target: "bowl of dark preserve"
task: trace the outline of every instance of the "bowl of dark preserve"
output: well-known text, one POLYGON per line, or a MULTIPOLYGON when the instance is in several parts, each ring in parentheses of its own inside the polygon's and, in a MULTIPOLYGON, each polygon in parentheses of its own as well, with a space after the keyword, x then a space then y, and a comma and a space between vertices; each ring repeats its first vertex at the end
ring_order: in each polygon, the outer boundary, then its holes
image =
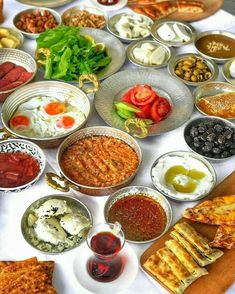
POLYGON ((184 130, 184 139, 190 150, 195 152, 205 157, 206 159, 216 161, 221 161, 235 156, 235 125, 231 122, 225 119, 217 117, 211 116, 207 116, 194 119, 188 122, 184 130))
POLYGON ((23 190, 33 185, 40 177, 43 173, 45 168, 46 162, 45 156, 42 150, 35 144, 26 140, 18 139, 12 139, 8 140, 3 140, 0 144, 0 192, 18 192, 23 190))

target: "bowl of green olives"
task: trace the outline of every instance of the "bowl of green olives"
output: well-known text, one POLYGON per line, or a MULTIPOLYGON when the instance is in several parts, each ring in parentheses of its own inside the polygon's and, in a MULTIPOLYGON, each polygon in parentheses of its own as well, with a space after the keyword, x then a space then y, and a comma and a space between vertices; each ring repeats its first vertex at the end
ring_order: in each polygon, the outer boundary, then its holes
POLYGON ((179 79, 186 84, 192 86, 198 86, 203 84, 209 81, 213 81, 217 78, 219 71, 217 64, 212 60, 202 58, 200 55, 192 53, 188 53, 186 54, 182 54, 174 56, 170 61, 168 65, 168 70, 171 75, 179 79))

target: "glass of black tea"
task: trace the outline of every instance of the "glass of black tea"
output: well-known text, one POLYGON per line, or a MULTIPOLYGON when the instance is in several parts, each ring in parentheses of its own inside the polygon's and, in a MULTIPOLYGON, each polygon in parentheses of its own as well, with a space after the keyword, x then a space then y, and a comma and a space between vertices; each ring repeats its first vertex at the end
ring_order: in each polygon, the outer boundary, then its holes
POLYGON ((94 226, 90 229, 87 236, 87 243, 89 247, 94 253, 89 259, 87 263, 87 269, 90 276, 94 279, 101 282, 108 282, 112 281, 118 277, 122 271, 124 265, 124 261, 119 253, 123 247, 125 242, 125 237, 123 232, 119 223, 111 224, 113 223, 105 223, 94 226))

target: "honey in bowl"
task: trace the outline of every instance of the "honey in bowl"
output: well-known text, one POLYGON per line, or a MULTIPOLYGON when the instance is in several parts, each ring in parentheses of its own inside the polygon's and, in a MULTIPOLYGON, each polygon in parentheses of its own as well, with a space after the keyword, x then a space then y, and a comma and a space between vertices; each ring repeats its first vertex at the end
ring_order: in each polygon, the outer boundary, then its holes
POLYGON ((153 239, 161 234, 164 230, 166 225, 167 219, 166 214, 160 203, 151 198, 147 195, 141 194, 135 194, 123 198, 116 201, 111 207, 108 213, 108 221, 112 223, 118 221, 121 225, 124 233, 127 240, 132 241, 147 241, 153 239))
POLYGON ((222 59, 235 57, 235 39, 232 38, 224 35, 218 34, 210 34, 212 35, 208 35, 204 36, 197 40, 195 45, 198 50, 207 55, 216 58, 220 58, 222 59))

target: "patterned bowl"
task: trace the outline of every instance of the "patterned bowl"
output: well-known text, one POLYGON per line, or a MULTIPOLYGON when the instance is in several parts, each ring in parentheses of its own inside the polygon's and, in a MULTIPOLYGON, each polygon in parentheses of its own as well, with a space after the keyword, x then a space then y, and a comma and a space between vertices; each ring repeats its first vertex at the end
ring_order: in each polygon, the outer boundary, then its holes
POLYGON ((20 88, 28 83, 33 80, 36 74, 37 70, 37 65, 33 57, 27 53, 23 51, 16 49, 5 48, 1 48, 0 51, 0 64, 7 61, 12 62, 20 66, 22 66, 28 71, 33 73, 32 77, 26 82, 23 84, 15 88, 4 91, 0 91, 0 102, 4 102, 7 97, 16 90, 20 88))
POLYGON ((46 161, 45 156, 42 150, 35 144, 31 142, 25 140, 19 139, 11 139, 9 140, 5 140, 1 142, 0 143, 0 152, 3 153, 10 153, 8 152, 14 153, 23 152, 28 154, 35 158, 39 163, 40 169, 40 170, 37 176, 30 182, 24 185, 16 187, 10 188, 6 188, 0 187, 0 192, 19 192, 31 186, 36 183, 36 182, 40 177, 43 173, 46 165, 46 161))

